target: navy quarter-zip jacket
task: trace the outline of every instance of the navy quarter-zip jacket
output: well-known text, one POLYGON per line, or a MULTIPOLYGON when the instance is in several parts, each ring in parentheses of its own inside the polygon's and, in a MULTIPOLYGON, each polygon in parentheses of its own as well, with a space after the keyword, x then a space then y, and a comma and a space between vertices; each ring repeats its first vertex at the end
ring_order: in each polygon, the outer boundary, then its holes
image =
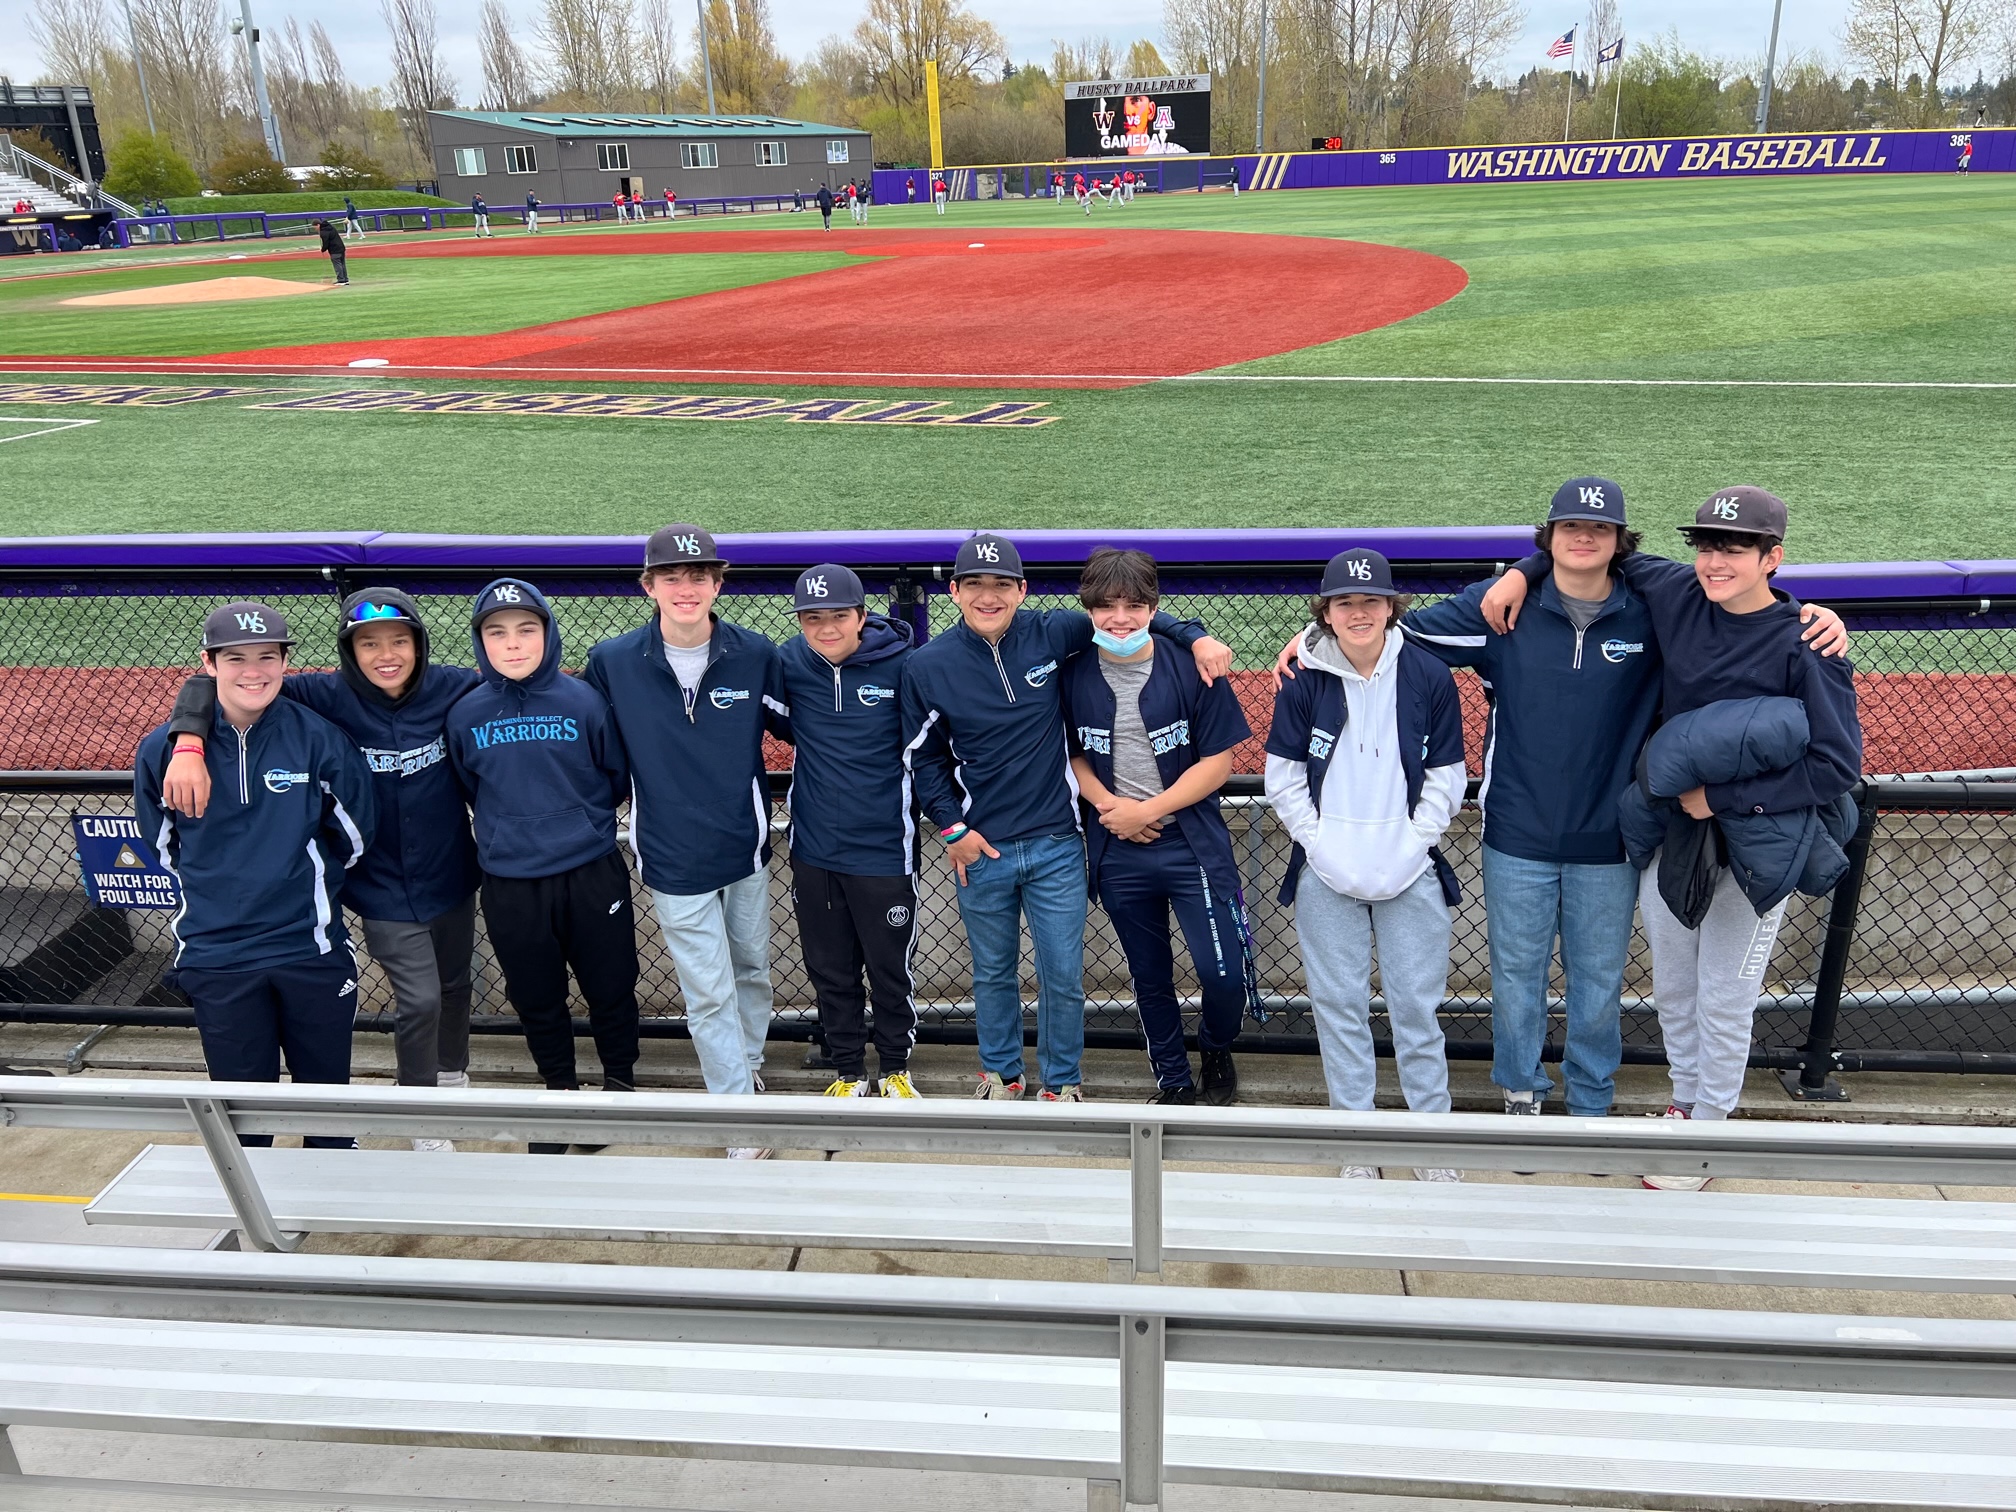
MULTIPOLYGON (((1206 687, 1199 678, 1190 651, 1158 635, 1149 676, 1140 696, 1140 716, 1151 742, 1165 791, 1200 761, 1233 749, 1253 733, 1228 679, 1206 687)), ((1094 651, 1072 661, 1066 669, 1065 693, 1071 750, 1086 755, 1099 779, 1111 790, 1115 782, 1111 735, 1118 701, 1094 651)), ((1240 891, 1240 880, 1230 836, 1215 793, 1170 815, 1220 897, 1232 897, 1240 891)), ((1087 814, 1088 871, 1094 879, 1107 849, 1118 842, 1087 814)))
POLYGON ((689 897, 722 889, 764 867, 770 858, 769 801, 762 744, 766 728, 789 740, 790 716, 778 650, 765 636, 715 618, 707 663, 689 710, 680 682, 667 660, 657 614, 633 631, 602 642, 591 651, 584 677, 606 700, 631 760, 631 835, 645 883, 655 891, 689 897))
MULTIPOLYGON (((1862 737, 1850 659, 1821 656, 1801 640, 1800 604, 1785 595, 1755 614, 1736 614, 1706 598, 1691 564, 1636 551, 1617 565, 1622 577, 1646 601, 1663 658, 1663 718, 1670 719, 1719 701, 1790 695, 1805 703, 1811 736, 1804 756, 1783 769, 1736 782, 1707 785, 1705 795, 1713 813, 1778 813, 1827 805, 1853 788, 1862 775, 1862 737)), ((1532 582, 1548 572, 1551 558, 1539 552, 1516 565, 1532 582)))
POLYGON ((244 735, 221 716, 213 717, 203 754, 213 793, 202 819, 165 810, 160 797, 173 737, 166 723, 142 739, 135 758, 135 807, 139 827, 181 885, 184 904, 170 922, 178 944, 174 966, 208 970, 255 970, 308 962, 349 947, 336 896, 346 869, 356 864, 373 839, 376 797, 364 759, 344 733, 318 715, 285 699, 276 699, 244 735))
MULTIPOLYGON (((940 831, 963 820, 994 845, 1077 830, 1076 784, 1069 770, 1060 675, 1064 662, 1092 646, 1093 624, 1083 611, 1018 609, 999 641, 991 643, 961 622, 930 640, 911 657, 901 686, 905 761, 920 806, 940 831)), ((1206 636, 1203 624, 1157 613, 1152 628, 1187 648, 1206 636)))
POLYGON ((1658 713, 1662 669, 1649 606, 1621 579, 1613 578, 1607 602, 1585 632, 1574 629, 1550 574, 1512 635, 1491 633, 1478 608, 1491 582, 1472 583, 1462 593, 1406 615, 1400 625, 1411 641, 1451 666, 1477 669, 1490 697, 1479 799, 1484 815, 1484 844, 1503 855, 1556 864, 1624 864, 1617 804, 1658 713))
POLYGON ((489 875, 525 879, 557 875, 602 858, 617 847, 617 807, 628 788, 629 775, 624 745, 600 692, 560 670, 561 636, 539 589, 511 578, 528 606, 547 613, 544 658, 532 676, 516 683, 492 669, 479 632, 472 634, 483 683, 456 701, 447 718, 449 753, 456 775, 469 796, 482 870, 489 875))
POLYGON ((895 876, 915 873, 916 818, 904 761, 899 689, 913 648, 911 626, 870 612, 858 651, 836 666, 799 635, 779 648, 795 756, 788 802, 791 856, 825 870, 848 875, 895 876))

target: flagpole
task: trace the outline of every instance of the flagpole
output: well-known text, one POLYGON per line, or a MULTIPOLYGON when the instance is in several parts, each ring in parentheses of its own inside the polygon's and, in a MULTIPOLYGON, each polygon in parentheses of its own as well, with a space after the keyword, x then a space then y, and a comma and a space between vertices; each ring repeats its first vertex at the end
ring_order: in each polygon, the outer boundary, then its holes
POLYGON ((1612 141, 1617 140, 1621 118, 1621 92, 1623 80, 1622 67, 1622 51, 1616 61, 1618 72, 1616 87, 1616 98, 1613 110, 1613 128, 1612 141))
POLYGON ((1564 72, 1567 86, 1567 105, 1564 111, 1564 128, 1563 141, 1564 145, 1568 142, 1573 100, 1573 78, 1572 55, 1570 65, 1564 72))

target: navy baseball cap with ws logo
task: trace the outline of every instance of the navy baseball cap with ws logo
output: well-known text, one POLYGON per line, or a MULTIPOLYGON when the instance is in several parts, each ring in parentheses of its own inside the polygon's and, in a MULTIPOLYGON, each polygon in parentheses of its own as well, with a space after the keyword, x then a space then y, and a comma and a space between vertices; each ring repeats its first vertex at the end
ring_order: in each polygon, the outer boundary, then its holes
POLYGON ((1739 486, 1721 490, 1700 505, 1693 525, 1681 527, 1682 536, 1690 538, 1696 532, 1752 535, 1784 540, 1787 524, 1787 507, 1783 500, 1761 488, 1750 486, 1739 486))
POLYGON ((1625 498, 1621 487, 1611 480, 1593 475, 1571 479, 1562 485, 1553 496, 1546 519, 1549 524, 1567 521, 1587 521, 1611 523, 1622 529, 1625 525, 1625 498))
POLYGON ((859 576, 846 566, 835 564, 821 564, 801 573, 794 588, 793 599, 794 613, 822 609, 848 609, 865 607, 865 592, 859 576))
POLYGON ((688 565, 728 565, 719 553, 713 535, 697 525, 686 523, 675 523, 661 527, 647 539, 644 569, 688 565))
POLYGON ((210 612, 203 622, 202 650, 209 651, 235 646, 258 644, 274 644, 290 647, 296 644, 285 619, 275 608, 253 601, 239 601, 227 604, 210 612))
POLYGON ((1012 542, 992 533, 982 533, 969 538, 961 544, 956 555, 952 575, 955 580, 972 576, 991 575, 1024 580, 1026 575, 1019 552, 1012 542))
POLYGON ((1394 586, 1389 561, 1379 552, 1364 547, 1338 553, 1327 564, 1318 595, 1325 598, 1360 594, 1382 597, 1396 597, 1400 591, 1394 586))

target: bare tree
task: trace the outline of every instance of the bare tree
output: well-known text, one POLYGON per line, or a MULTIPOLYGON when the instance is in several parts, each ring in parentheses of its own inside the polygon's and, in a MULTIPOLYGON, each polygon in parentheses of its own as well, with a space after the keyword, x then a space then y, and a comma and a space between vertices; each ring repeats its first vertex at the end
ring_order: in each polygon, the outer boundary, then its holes
POLYGON ((114 51, 103 0, 37 0, 28 17, 28 31, 40 52, 49 82, 81 84, 97 88, 105 78, 108 53, 114 51))
POLYGON ((501 0, 483 0, 478 19, 478 47, 484 85, 481 101, 483 108, 495 111, 519 110, 530 104, 535 92, 530 63, 515 34, 510 16, 501 0))
POLYGON ((1843 39, 1848 58, 1867 67, 1899 91, 1901 104, 1903 88, 1911 74, 1919 78, 1923 91, 1914 111, 1930 120, 1945 114, 1940 92, 1942 76, 1980 55, 1995 35, 2009 24, 2008 0, 1852 0, 1843 39))
POLYGON ((1050 67, 1052 77, 1059 83, 1096 81, 1116 77, 1122 69, 1117 50, 1111 38, 1102 36, 1071 44, 1055 39, 1050 67))
POLYGON ((430 172, 432 163, 430 111, 453 106, 455 85, 441 54, 433 0, 380 0, 381 14, 392 39, 392 95, 404 135, 418 164, 430 172))
POLYGON ((674 110, 682 85, 679 40, 680 23, 674 12, 674 0, 641 0, 638 12, 636 34, 636 83, 652 111, 664 113, 674 110))
POLYGON ((221 14, 214 0, 132 0, 134 32, 153 96, 157 126, 201 170, 207 170, 235 137, 253 134, 234 94, 221 14))
POLYGON ((633 89, 635 19, 631 0, 546 0, 535 30, 549 58, 551 86, 562 103, 592 109, 622 108, 630 105, 633 89))
POLYGON ((983 71, 997 67, 1007 54, 1005 39, 991 23, 973 14, 961 0, 868 0, 866 13, 853 32, 853 40, 867 62, 875 93, 901 110, 917 106, 925 99, 925 62, 936 62, 941 88, 955 102, 969 92, 962 87, 983 71))

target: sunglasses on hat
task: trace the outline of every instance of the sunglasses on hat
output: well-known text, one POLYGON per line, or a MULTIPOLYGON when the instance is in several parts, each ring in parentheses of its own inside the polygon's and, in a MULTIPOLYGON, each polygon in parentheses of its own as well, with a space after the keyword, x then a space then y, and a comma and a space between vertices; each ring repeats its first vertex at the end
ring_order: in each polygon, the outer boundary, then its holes
POLYGON ((408 616, 403 609, 396 605, 387 603, 382 604, 365 601, 358 604, 350 610, 348 618, 351 623, 356 624, 389 620, 406 620, 408 616))

